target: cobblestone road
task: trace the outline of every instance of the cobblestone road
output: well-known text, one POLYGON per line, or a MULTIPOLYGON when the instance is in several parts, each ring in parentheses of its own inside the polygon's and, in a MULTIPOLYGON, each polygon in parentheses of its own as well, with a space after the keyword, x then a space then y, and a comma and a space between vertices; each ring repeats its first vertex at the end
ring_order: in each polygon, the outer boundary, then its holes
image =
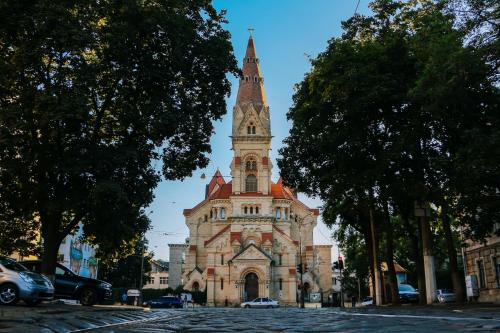
POLYGON ((500 332, 500 307, 459 305, 422 307, 414 306, 346 309, 342 310, 335 308, 311 309, 286 308, 274 309, 206 308, 144 310, 140 308, 129 308, 116 306, 89 307, 45 304, 35 308, 22 306, 8 307, 0 307, 0 333, 7 332, 33 333, 37 332, 50 333, 92 332, 99 333, 138 333, 181 332, 185 333, 206 332, 361 332, 500 332))
POLYGON ((131 325, 118 328, 97 330, 99 333, 166 332, 291 332, 447 332, 500 332, 500 314, 494 311, 478 312, 473 313, 436 310, 432 309, 366 309, 353 311, 334 309, 246 309, 202 308, 200 309, 178 310, 174 312, 182 317, 175 319, 161 319, 136 325, 131 325))

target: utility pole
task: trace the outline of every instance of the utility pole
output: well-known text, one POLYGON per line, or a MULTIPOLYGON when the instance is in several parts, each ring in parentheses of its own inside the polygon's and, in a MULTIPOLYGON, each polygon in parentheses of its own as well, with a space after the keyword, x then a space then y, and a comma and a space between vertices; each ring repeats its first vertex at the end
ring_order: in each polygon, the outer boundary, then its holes
POLYGON ((305 307, 304 302, 304 293, 303 274, 303 269, 304 271, 302 254, 301 233, 301 230, 302 220, 300 220, 299 223, 299 248, 300 268, 300 280, 301 282, 300 287, 301 285, 300 292, 300 308, 304 308, 305 307))

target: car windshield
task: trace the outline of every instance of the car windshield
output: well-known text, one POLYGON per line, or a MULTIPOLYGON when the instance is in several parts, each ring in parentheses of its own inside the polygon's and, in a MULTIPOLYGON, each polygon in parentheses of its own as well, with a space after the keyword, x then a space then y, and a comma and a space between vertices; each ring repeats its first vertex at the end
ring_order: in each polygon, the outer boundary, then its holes
POLYGON ((402 284, 400 285, 399 286, 399 291, 410 292, 415 292, 416 290, 410 285, 402 284))
POLYGON ((19 272, 28 271, 28 269, 22 265, 11 259, 7 258, 0 258, 0 264, 4 266, 7 269, 19 272))
POLYGON ((441 293, 445 294, 449 294, 453 293, 451 290, 447 289, 443 289, 442 288, 441 293))

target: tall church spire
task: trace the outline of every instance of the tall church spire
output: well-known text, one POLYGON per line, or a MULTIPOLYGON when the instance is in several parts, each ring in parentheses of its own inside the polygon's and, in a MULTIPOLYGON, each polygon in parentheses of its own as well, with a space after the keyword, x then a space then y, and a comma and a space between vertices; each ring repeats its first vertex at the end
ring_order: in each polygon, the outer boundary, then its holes
POLYGON ((263 79, 258 58, 257 57, 253 37, 251 33, 250 34, 247 45, 245 56, 243 60, 242 76, 240 80, 236 104, 242 105, 251 102, 256 106, 262 106, 266 105, 266 99, 263 82, 263 79))

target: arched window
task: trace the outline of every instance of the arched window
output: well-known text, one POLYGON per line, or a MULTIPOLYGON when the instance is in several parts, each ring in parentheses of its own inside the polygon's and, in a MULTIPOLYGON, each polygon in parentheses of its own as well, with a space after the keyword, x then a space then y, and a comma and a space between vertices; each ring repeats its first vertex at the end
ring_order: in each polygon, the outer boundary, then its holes
POLYGON ((225 208, 221 208, 220 215, 221 219, 225 219, 225 208))
POLYGON ((254 82, 258 82, 258 77, 256 76, 254 76, 254 82))
POLYGON ((248 126, 247 129, 247 134, 251 134, 251 126, 248 126))
POLYGON ((255 209, 255 213, 258 214, 259 214, 259 207, 256 207, 255 209))
POLYGON ((281 291, 283 286, 283 284, 282 286, 283 281, 280 277, 279 282, 279 290, 281 291))
POLYGON ((221 265, 224 265, 224 254, 221 254, 221 265))
POLYGON ((255 159, 253 158, 251 158, 247 160, 245 164, 246 170, 257 170, 257 163, 255 159))
POLYGON ((255 175, 248 175, 246 179, 246 192, 257 192, 257 179, 255 175))
POLYGON ((276 219, 281 219, 281 211, 280 207, 277 207, 276 210, 276 219))
POLYGON ((256 127, 254 126, 252 126, 252 134, 256 134, 256 127))
POLYGON ((280 267, 282 264, 282 254, 279 254, 278 258, 280 259, 278 260, 280 267))
POLYGON ((250 207, 250 214, 253 214, 253 207, 250 207))
POLYGON ((222 291, 224 288, 224 280, 222 277, 220 281, 220 287, 222 291))
POLYGON ((245 205, 244 210, 244 214, 247 214, 248 213, 248 209, 245 205))

